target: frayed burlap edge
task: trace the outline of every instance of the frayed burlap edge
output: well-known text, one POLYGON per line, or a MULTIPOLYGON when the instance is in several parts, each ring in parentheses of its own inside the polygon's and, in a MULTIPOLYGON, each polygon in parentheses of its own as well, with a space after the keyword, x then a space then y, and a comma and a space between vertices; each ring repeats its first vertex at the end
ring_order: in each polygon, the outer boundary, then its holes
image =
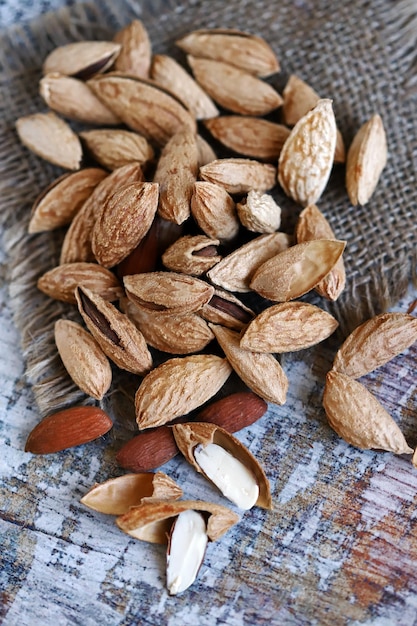
MULTIPOLYGON (((27 236, 28 208, 33 201, 33 195, 28 191, 23 212, 21 194, 17 206, 13 201, 13 191, 0 181, 0 196, 8 201, 2 218, 4 225, 4 241, 9 261, 8 276, 10 287, 10 303, 15 323, 21 334, 21 347, 27 367, 26 373, 42 416, 64 407, 77 403, 91 403, 91 399, 87 398, 71 381, 65 371, 56 350, 53 331, 55 321, 63 315, 68 318, 79 319, 77 312, 62 304, 47 299, 36 290, 36 282, 38 277, 56 264, 59 253, 59 242, 47 235, 35 237, 27 236)), ((384 266, 374 268, 366 284, 353 284, 349 292, 343 293, 337 305, 320 301, 322 307, 337 315, 344 335, 363 320, 390 307, 404 294, 409 285, 410 279, 416 281, 417 254, 415 250, 411 258, 406 258, 397 263, 395 271, 387 272, 384 266)), ((28 57, 25 45, 30 48, 29 30, 47 29, 52 39, 69 38, 78 39, 86 24, 91 28, 92 37, 106 36, 113 19, 110 7, 106 15, 101 11, 108 8, 105 2, 99 10, 92 4, 80 5, 70 10, 66 9, 43 17, 29 26, 17 27, 14 33, 7 34, 12 39, 17 37, 21 44, 21 59, 28 57)), ((398 34, 398 53, 410 68, 407 84, 411 97, 416 80, 414 74, 415 60, 414 55, 417 25, 417 10, 412 1, 403 0, 386 15, 392 30, 398 34)), ((8 161, 7 141, 0 145, 0 168, 20 167, 19 163, 8 161)), ((12 75, 21 71, 19 55, 12 59, 0 63, 12 75)), ((39 54, 31 57, 34 68, 39 68, 46 52, 39 49, 39 54)), ((127 20, 134 18, 134 9, 127 8, 127 20)), ((45 185, 51 180, 46 166, 44 173, 45 185)))

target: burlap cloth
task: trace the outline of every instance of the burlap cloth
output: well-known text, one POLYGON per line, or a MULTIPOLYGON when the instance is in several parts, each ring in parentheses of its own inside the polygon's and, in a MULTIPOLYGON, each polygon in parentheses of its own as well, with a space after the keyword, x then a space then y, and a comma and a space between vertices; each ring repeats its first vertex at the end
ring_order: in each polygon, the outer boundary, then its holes
MULTIPOLYGON (((360 0, 331 3, 326 0, 267 2, 208 0, 184 2, 158 0, 144 3, 106 1, 84 4, 44 16, 28 25, 15 26, 0 35, 0 198, 4 245, 8 255, 8 279, 10 283, 10 303, 22 340, 21 348, 41 415, 85 398, 75 389, 63 371, 53 342, 53 323, 61 314, 70 317, 74 314, 64 305, 50 301, 36 290, 36 278, 57 264, 62 233, 27 236, 27 227, 31 205, 37 194, 62 172, 33 155, 19 143, 15 130, 15 118, 46 109, 37 92, 42 62, 52 47, 76 40, 107 38, 133 18, 142 19, 150 35, 154 51, 181 57, 172 42, 190 30, 201 27, 233 27, 261 35, 274 47, 285 74, 295 73, 310 83, 321 96, 333 98, 338 125, 348 146, 358 127, 376 111, 382 116, 387 133, 389 160, 373 197, 365 207, 351 207, 344 186, 344 166, 336 166, 319 206, 330 222, 338 238, 347 240, 345 259, 348 285, 335 306, 310 298, 312 302, 328 308, 339 320, 344 333, 366 318, 396 303, 416 277, 417 157, 416 81, 413 67, 416 38, 416 6, 412 1, 360 0)), ((271 623, 279 603, 268 598, 268 574, 261 578, 259 567, 253 583, 249 571, 242 584, 248 588, 258 584, 261 601, 267 603, 262 611, 236 601, 240 583, 223 581, 219 606, 226 606, 233 595, 235 608, 205 621, 200 606, 197 623, 271 623)), ((318 611, 314 623, 337 623, 337 601, 327 619, 325 607, 317 608, 317 594, 309 600, 304 619, 291 611, 291 596, 300 611, 302 596, 283 583, 281 598, 286 598, 277 623, 308 623, 309 612, 318 611)), ((129 384, 116 379, 115 390, 103 404, 119 417, 130 411, 129 384)), ((267 568, 272 534, 271 520, 258 511, 251 520, 255 532, 265 532, 268 540, 261 545, 262 563, 267 568)), ((307 355, 300 379, 325 371, 330 353, 307 355)), ((234 555, 229 567, 245 568, 244 554, 257 558, 251 539, 244 539, 244 545, 227 545, 234 555)), ((278 190, 276 195, 284 211, 284 227, 291 228, 299 209, 278 190)), ((370 618, 372 602, 363 605, 363 611, 348 610, 350 599, 345 597, 340 620, 370 618)), ((259 432, 267 448, 255 451, 270 464, 275 434, 266 428, 259 432)), ((314 447, 322 435, 337 446, 321 416, 318 425, 307 427, 306 438, 314 431, 314 447)), ((290 394, 287 414, 311 402, 311 397, 298 397, 290 394)), ((101 451, 101 477, 114 470, 111 454, 101 451)), ((157 623, 130 612, 130 620, 120 607, 120 623, 157 623)), ((113 443, 134 429, 122 420, 113 443)), ((317 569, 315 588, 316 594, 327 585, 317 569)), ((374 460, 371 453, 357 477, 364 475, 374 460)), ((311 405, 320 412, 316 389, 311 405)), ((272 480, 278 480, 279 468, 271 469, 272 480)), ((67 623, 95 623, 80 618, 67 623)), ((277 408, 271 408, 267 419, 276 416, 277 408)), ((245 440, 250 443, 256 436, 256 429, 245 440)), ((286 558, 279 553, 274 567, 286 558)), ((303 558, 308 562, 308 550, 304 544, 303 558)), ((221 564, 214 564, 213 571, 222 572, 221 564)), ((293 424, 291 436, 296 436, 298 426, 293 424)), ((352 463, 361 464, 353 452, 352 463)), ((327 477, 331 485, 333 470, 327 477)), ((216 575, 210 582, 217 585, 216 575)))

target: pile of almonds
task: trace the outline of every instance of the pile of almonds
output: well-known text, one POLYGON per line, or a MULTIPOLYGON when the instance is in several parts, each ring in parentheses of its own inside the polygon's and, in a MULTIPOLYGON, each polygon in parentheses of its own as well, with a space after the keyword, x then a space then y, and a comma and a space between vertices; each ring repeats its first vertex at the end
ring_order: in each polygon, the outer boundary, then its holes
MULTIPOLYGON (((276 355, 306 349, 328 338, 339 325, 331 314, 298 298, 314 289, 322 297, 335 302, 345 286, 344 241, 337 240, 326 218, 317 206, 335 163, 346 163, 346 189, 353 206, 369 202, 386 162, 386 141, 382 120, 377 113, 360 128, 346 154, 330 99, 321 98, 301 78, 291 75, 281 95, 265 78, 281 71, 275 53, 262 38, 235 30, 219 29, 194 31, 176 43, 186 55, 187 68, 170 56, 153 54, 145 26, 136 19, 108 41, 77 42, 54 49, 45 60, 39 91, 50 111, 19 118, 16 125, 21 142, 42 158, 70 171, 54 181, 35 201, 29 223, 29 234, 66 228, 59 264, 39 278, 38 287, 45 294, 78 309, 80 320, 59 319, 55 325, 55 344, 71 379, 88 396, 100 402, 111 387, 114 366, 140 377, 134 403, 139 434, 118 451, 117 462, 131 473, 93 487, 81 502, 97 511, 115 515, 118 526, 136 539, 167 543, 167 585, 171 595, 183 591, 195 580, 208 541, 216 540, 240 519, 229 508, 207 502, 180 499, 183 491, 164 473, 152 473, 179 452, 242 511, 257 506, 272 508, 269 482, 261 465, 232 433, 260 419, 269 403, 285 404, 289 381, 276 355), (270 192, 278 185, 301 209, 294 234, 279 231, 282 211, 270 192), (234 371, 248 389, 209 403, 234 371), (258 315, 244 303, 245 294, 256 293, 264 306, 258 315), (217 159, 215 145, 221 145, 236 156, 217 159), (75 132, 64 118, 94 127, 75 132), (194 422, 186 417, 204 405, 194 422), (164 357, 155 366, 155 350, 164 357), (210 352, 208 346, 216 340, 218 347, 210 352)), ((348 442, 361 448, 380 448, 401 454, 413 452, 396 424, 357 378, 386 362, 417 340, 417 320, 412 315, 384 314, 364 323, 341 346, 325 384, 324 405, 331 427, 348 442)), ((112 429, 112 419, 98 406, 69 407, 42 420, 29 435, 25 450, 40 454, 51 453, 96 439, 112 429)))

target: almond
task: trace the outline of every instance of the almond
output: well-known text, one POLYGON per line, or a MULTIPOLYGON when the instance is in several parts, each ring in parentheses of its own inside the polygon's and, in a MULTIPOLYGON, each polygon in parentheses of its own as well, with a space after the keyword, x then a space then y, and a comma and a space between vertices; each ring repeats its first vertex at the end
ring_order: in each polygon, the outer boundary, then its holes
POLYGON ((267 412, 267 403, 257 395, 251 392, 236 392, 220 399, 210 404, 200 411, 195 419, 199 422, 208 422, 216 425, 231 433, 237 432, 252 424, 262 417, 267 412))
POLYGON ((104 435, 112 428, 113 424, 109 416, 100 408, 92 406, 79 406, 63 410, 50 415, 42 420, 31 432, 26 442, 25 451, 37 454, 46 454, 53 453, 76 446, 87 443, 104 435))
POLYGON ((125 469, 134 472, 147 472, 165 464, 179 452, 172 431, 171 427, 163 425, 139 434, 123 445, 116 455, 116 460, 119 465, 125 469))

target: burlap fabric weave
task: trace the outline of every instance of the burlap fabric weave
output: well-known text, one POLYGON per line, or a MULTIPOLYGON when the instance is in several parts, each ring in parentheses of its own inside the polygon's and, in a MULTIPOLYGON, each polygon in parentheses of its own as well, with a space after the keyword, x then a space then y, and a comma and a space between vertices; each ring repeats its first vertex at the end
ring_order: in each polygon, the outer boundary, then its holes
MULTIPOLYGON (((53 343, 53 323, 61 314, 72 315, 64 305, 50 301, 36 290, 36 279, 57 264, 62 233, 26 235, 31 205, 39 192, 62 172, 20 146, 15 130, 15 118, 46 109, 37 92, 43 58, 56 46, 77 40, 111 38, 114 32, 134 18, 142 19, 149 32, 155 52, 169 53, 183 60, 173 43, 175 39, 197 27, 232 27, 262 35, 272 46, 281 62, 284 77, 293 72, 309 82, 321 96, 332 98, 338 123, 347 146, 361 124, 377 111, 382 116, 388 137, 389 159, 375 194, 365 207, 351 207, 344 186, 344 166, 335 167, 329 184, 319 204, 338 237, 347 241, 345 260, 348 280, 345 291, 335 305, 319 302, 337 316, 345 332, 364 319, 383 310, 396 301, 416 274, 417 206, 417 187, 415 179, 417 152, 415 77, 413 71, 416 12, 413 2, 390 2, 386 0, 361 0, 330 3, 326 0, 266 2, 207 0, 185 2, 156 0, 152 2, 100 2, 83 4, 45 16, 28 25, 17 26, 2 35, 0 41, 0 201, 5 245, 8 251, 11 305, 22 336, 22 347, 41 414, 78 397, 64 373, 53 343)), ((284 227, 291 228, 299 209, 278 190, 278 200, 284 210, 284 227)))

